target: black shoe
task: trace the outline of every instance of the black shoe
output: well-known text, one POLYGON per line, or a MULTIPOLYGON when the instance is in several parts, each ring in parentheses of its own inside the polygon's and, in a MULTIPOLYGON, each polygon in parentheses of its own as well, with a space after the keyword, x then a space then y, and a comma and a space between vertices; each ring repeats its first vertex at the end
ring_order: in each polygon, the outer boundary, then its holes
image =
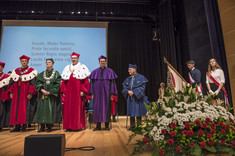
POLYGON ((117 122, 117 121, 114 117, 113 122, 117 122))
POLYGON ((0 132, 4 131, 2 130, 4 129, 0 128, 0 132))
POLYGON ((40 129, 36 132, 40 133, 41 132, 45 132, 45 129, 40 129))
POLYGON ((22 128, 20 132, 26 132, 26 128, 22 128))
POLYGON ((105 127, 105 129, 106 131, 110 131, 110 128, 109 127, 105 127))
POLYGON ((51 129, 47 129, 46 132, 48 133, 52 131, 51 129))
POLYGON ((135 127, 129 127, 131 128, 127 129, 129 131, 133 130, 135 127))
POLYGON ((97 128, 93 129, 93 131, 100 131, 102 129, 99 127, 95 127, 97 128))
POLYGON ((31 124, 28 124, 28 127, 32 127, 31 124))
POLYGON ((66 129, 65 132, 71 132, 73 130, 70 129, 66 129))
POLYGON ((10 132, 20 132, 20 129, 19 129, 13 128, 15 129, 10 130, 10 132))

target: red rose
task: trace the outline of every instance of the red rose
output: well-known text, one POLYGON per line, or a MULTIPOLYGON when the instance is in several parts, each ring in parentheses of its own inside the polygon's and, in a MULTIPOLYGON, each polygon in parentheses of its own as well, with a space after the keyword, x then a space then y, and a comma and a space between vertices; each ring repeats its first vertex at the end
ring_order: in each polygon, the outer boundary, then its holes
POLYGON ((208 123, 212 121, 208 118, 207 117, 205 121, 208 123))
POLYGON ((235 128, 232 127, 231 129, 233 130, 231 131, 235 131, 235 128))
POLYGON ((205 129, 209 127, 208 126, 206 123, 202 123, 202 127, 205 129))
POLYGON ((176 126, 176 125, 173 121, 170 125, 171 128, 175 128, 176 126))
POLYGON ((164 135, 166 134, 166 130, 164 128, 162 131, 163 136, 164 135))
POLYGON ((222 122, 218 122, 219 126, 223 127, 224 125, 224 123, 222 122))
POLYGON ((211 129, 210 131, 212 134, 216 134, 216 130, 215 129, 211 129))
POLYGON ((223 129, 221 129, 221 134, 226 134, 226 131, 223 129))
POLYGON ((175 142, 171 139, 168 139, 167 142, 169 145, 173 145, 174 143, 175 142))
POLYGON ((216 124, 214 123, 212 123, 210 124, 212 128, 216 128, 216 124))
POLYGON ((183 133, 183 135, 187 136, 188 135, 188 131, 186 130, 184 130, 183 133))
POLYGON ((233 123, 234 128, 235 127, 235 123, 233 123))
POLYGON ((146 145, 148 142, 148 138, 144 137, 143 140, 143 141, 146 145))
POLYGON ((210 139, 212 138, 212 134, 208 133, 207 133, 206 137, 210 139))
POLYGON ((176 150, 177 152, 181 152, 182 151, 182 147, 181 146, 177 146, 176 150))
POLYGON ((194 135, 194 131, 193 130, 189 130, 188 133, 189 136, 193 136, 194 135))
POLYGON ((208 144, 211 146, 215 145, 213 144, 215 143, 211 140, 207 142, 209 143, 208 144))
POLYGON ((195 145, 192 141, 189 145, 190 148, 194 146, 195 146, 195 145))
POLYGON ((201 130, 199 130, 198 133, 199 136, 203 136, 204 132, 201 130))
POLYGON ((186 122, 185 124, 185 128, 188 129, 190 129, 191 126, 190 123, 186 122))
POLYGON ((232 146, 235 147, 235 141, 232 141, 232 146))
POLYGON ((164 151, 160 148, 159 147, 159 151, 158 151, 160 155, 164 155, 164 151))
POLYGON ((199 120, 197 120, 194 122, 197 126, 201 126, 199 125, 201 124, 199 120))
POLYGON ((227 143, 223 140, 221 140, 221 144, 224 145, 227 143))
POLYGON ((201 148, 205 148, 206 147, 206 143, 207 142, 204 141, 200 142, 200 146, 201 148))
POLYGON ((176 136, 176 132, 175 131, 171 131, 170 133, 171 137, 175 137, 176 136))
POLYGON ((225 124, 225 129, 228 130, 230 126, 228 125, 230 124, 225 124))
POLYGON ((233 124, 234 122, 234 120, 230 118, 229 119, 233 124))

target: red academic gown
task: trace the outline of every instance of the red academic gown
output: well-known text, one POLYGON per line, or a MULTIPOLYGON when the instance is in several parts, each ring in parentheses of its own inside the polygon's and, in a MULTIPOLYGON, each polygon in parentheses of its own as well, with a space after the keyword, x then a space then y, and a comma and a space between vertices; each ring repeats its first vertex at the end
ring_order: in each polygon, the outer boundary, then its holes
MULTIPOLYGON (((2 91, 2 87, 0 85, 0 100, 8 100, 9 98, 9 93, 8 95, 7 91, 2 91)), ((0 82, 1 84, 2 82, 4 86, 6 85, 3 83, 5 83, 7 82, 3 82, 3 81, 9 77, 9 75, 2 73, 0 75, 0 82)))
MULTIPOLYGON (((8 125, 25 124, 29 124, 31 120, 32 123, 33 116, 31 115, 30 119, 27 119, 27 114, 28 112, 28 117, 30 112, 26 110, 29 109, 30 102, 31 101, 33 100, 28 100, 27 97, 30 93, 34 95, 36 95, 36 91, 35 84, 32 83, 32 81, 35 81, 35 77, 37 76, 37 71, 32 68, 28 68, 30 69, 25 73, 21 75, 19 71, 20 68, 18 68, 14 70, 11 76, 12 77, 11 80, 8 90, 8 92, 12 92, 13 93, 12 104, 10 120, 10 124, 8 125), (19 76, 22 75, 20 76, 26 76, 24 81, 19 77, 17 81, 17 77, 19 76)), ((22 69, 22 73, 25 70, 27 69, 22 69)))
POLYGON ((77 130, 85 128, 85 108, 84 104, 85 96, 81 97, 80 94, 81 91, 85 93, 88 93, 89 91, 89 82, 88 78, 82 79, 77 79, 73 77, 73 74, 71 74, 69 80, 63 80, 61 88, 61 92, 65 94, 64 103, 63 125, 63 129, 68 129, 77 130))

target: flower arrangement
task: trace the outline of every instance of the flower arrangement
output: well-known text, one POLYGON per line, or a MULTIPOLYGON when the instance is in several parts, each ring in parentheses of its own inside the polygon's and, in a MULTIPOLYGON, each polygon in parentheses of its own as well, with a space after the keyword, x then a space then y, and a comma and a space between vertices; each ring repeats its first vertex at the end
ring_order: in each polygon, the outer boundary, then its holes
POLYGON ((212 105, 211 100, 213 99, 213 95, 208 94, 207 96, 202 97, 197 93, 195 88, 190 87, 188 88, 184 88, 184 92, 176 92, 178 93, 171 92, 168 88, 162 103, 153 102, 148 105, 146 105, 147 113, 145 121, 138 127, 132 130, 134 133, 129 137, 129 143, 135 135, 142 135, 144 139, 137 141, 133 154, 143 151, 150 147, 154 147, 153 155, 195 155, 197 156, 209 153, 226 153, 235 155, 235 117, 230 112, 220 105, 212 105))

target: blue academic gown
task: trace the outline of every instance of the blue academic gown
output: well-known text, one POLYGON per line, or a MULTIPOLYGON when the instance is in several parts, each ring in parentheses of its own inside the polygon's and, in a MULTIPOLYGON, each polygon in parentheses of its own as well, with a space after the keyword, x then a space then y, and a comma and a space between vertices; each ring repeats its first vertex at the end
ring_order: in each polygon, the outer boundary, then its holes
POLYGON ((149 81, 142 75, 137 73, 133 78, 133 85, 132 82, 132 76, 127 77, 123 83, 123 88, 122 92, 124 96, 127 101, 127 116, 135 117, 136 116, 145 116, 147 111, 145 106, 145 102, 146 104, 148 103, 147 96, 145 96, 146 83, 149 81), (134 94, 131 99, 130 95, 129 97, 128 91, 133 91, 134 94))

